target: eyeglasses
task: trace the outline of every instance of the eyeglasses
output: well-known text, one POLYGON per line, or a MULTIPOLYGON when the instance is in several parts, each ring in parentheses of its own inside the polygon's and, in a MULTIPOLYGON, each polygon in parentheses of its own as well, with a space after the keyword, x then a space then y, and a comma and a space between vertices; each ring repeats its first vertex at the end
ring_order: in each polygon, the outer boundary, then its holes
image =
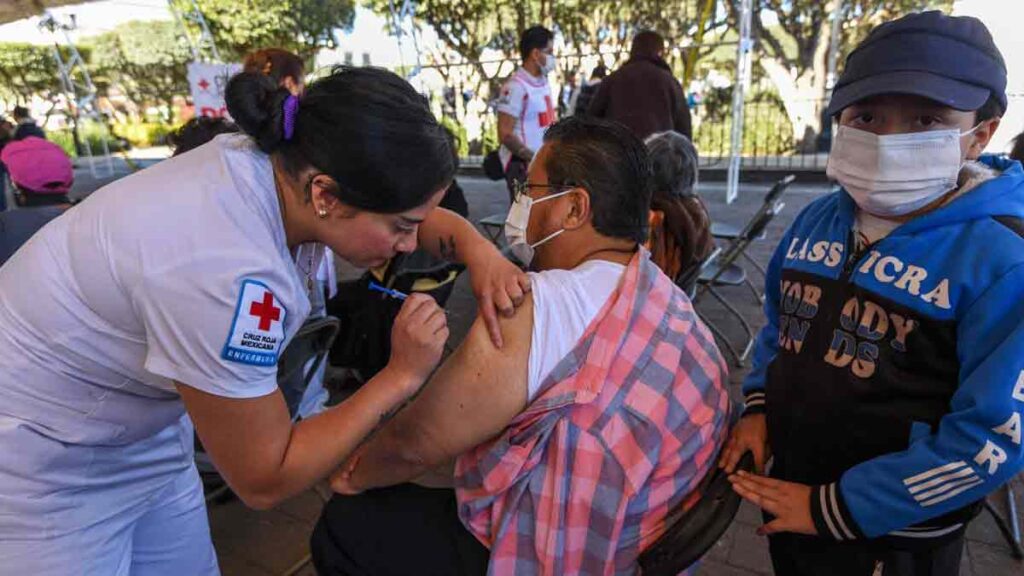
POLYGON ((569 190, 578 186, 571 184, 543 184, 531 183, 518 180, 513 180, 512 189, 513 187, 513 200, 518 202, 521 196, 525 195, 529 196, 529 190, 536 188, 540 189, 549 188, 556 192, 569 190))

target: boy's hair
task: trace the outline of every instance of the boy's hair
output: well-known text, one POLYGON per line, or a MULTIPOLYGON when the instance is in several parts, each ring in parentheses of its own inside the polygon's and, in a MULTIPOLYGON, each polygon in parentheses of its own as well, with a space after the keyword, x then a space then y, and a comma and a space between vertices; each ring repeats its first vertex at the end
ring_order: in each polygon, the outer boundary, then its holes
POLYGON ((975 124, 994 118, 1001 117, 1005 112, 1004 108, 995 96, 990 96, 983 106, 975 111, 975 124))

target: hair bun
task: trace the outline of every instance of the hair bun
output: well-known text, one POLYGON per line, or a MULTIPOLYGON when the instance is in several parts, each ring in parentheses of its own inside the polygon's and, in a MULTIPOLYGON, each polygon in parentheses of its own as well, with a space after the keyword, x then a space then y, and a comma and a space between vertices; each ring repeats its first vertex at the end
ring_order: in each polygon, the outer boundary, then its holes
POLYGON ((229 79, 225 92, 225 100, 228 111, 236 124, 247 134, 254 138, 259 148, 266 153, 271 153, 284 141, 283 118, 283 102, 290 94, 286 89, 279 87, 269 76, 251 72, 242 72, 229 79))

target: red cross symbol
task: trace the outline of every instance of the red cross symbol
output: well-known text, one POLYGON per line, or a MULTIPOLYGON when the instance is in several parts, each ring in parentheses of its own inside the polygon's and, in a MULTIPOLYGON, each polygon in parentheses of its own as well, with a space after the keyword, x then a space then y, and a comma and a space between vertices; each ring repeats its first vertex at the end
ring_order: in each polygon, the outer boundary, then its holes
POLYGON ((259 318, 259 325, 258 327, 260 331, 269 331, 272 325, 273 321, 279 321, 281 309, 273 306, 273 295, 269 292, 265 292, 263 298, 263 302, 252 302, 249 313, 253 316, 259 318))
POLYGON ((198 82, 198 86, 204 91, 206 91, 210 85, 208 81, 204 78, 198 82))

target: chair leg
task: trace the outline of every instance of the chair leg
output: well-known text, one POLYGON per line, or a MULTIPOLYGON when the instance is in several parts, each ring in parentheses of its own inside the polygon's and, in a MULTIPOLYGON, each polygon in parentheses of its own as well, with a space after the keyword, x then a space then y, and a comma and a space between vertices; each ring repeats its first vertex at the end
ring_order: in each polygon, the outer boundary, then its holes
POLYGON ((739 311, 722 296, 713 287, 709 285, 706 290, 713 295, 732 315, 736 317, 747 335, 747 340, 742 353, 737 356, 737 366, 743 367, 747 358, 750 354, 753 348, 754 342, 754 332, 752 328, 739 311))
POLYGON ((721 331, 718 327, 703 315, 698 312, 697 315, 701 320, 709 329, 716 338, 721 343, 737 365, 741 365, 739 359, 739 355, 728 339, 721 331))
POLYGON ((994 521, 1004 538, 1011 551, 1011 555, 1018 560, 1024 559, 1024 549, 1020 540, 1020 531, 1016 514, 1016 504, 1012 488, 1008 485, 1005 486, 1007 493, 1009 518, 1004 517, 994 508, 990 502, 986 499, 984 503, 984 508, 992 517, 994 521))
POLYGON ((760 265, 757 261, 750 256, 744 251, 741 255, 749 262, 758 270, 762 277, 766 276, 766 271, 764 267, 760 265))

